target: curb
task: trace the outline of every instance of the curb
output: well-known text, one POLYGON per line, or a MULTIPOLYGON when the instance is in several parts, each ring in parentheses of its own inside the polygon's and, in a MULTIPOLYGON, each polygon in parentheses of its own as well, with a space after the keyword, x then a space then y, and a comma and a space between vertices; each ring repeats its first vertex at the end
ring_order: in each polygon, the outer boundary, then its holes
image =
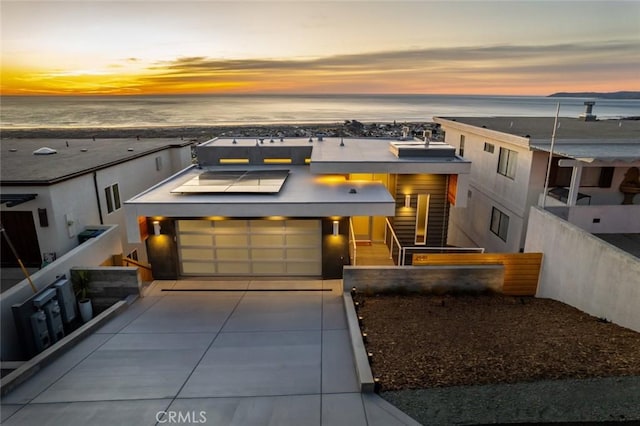
POLYGON ((130 303, 128 300, 122 300, 117 302, 109 308, 55 344, 24 363, 19 367, 0 380, 0 395, 4 396, 31 377, 44 367, 52 362, 81 341, 87 335, 91 333, 115 316, 127 308, 130 303))
POLYGON ((349 292, 343 292, 343 299, 349 332, 352 351, 361 392, 364 393, 373 393, 375 384, 369 363, 367 353, 363 342, 359 325, 352 297, 349 292))

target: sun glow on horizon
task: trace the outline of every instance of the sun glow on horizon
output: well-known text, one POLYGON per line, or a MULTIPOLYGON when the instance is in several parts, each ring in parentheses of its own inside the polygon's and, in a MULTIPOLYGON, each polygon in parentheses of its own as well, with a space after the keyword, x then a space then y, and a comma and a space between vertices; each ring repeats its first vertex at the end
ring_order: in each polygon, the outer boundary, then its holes
POLYGON ((2 51, 0 95, 91 95, 280 93, 284 94, 325 93, 546 95, 558 91, 599 91, 640 90, 640 30, 637 24, 640 2, 589 2, 576 9, 574 4, 554 4, 554 14, 549 14, 544 2, 383 2, 367 4, 353 2, 333 3, 308 2, 296 3, 257 2, 252 4, 217 2, 82 2, 3 2, 1 18, 2 51))

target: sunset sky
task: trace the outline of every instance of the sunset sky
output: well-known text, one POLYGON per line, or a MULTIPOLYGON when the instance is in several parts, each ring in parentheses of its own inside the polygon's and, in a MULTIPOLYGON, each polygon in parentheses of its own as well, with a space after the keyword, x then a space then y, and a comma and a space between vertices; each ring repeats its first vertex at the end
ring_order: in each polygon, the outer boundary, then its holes
POLYGON ((640 90, 640 1, 538 1, 532 2, 510 1, 402 1, 386 2, 364 1, 227 2, 211 1, 10 1, 1 0, 1 95, 71 94, 258 93, 388 93, 544 95, 558 91, 599 91, 640 90))

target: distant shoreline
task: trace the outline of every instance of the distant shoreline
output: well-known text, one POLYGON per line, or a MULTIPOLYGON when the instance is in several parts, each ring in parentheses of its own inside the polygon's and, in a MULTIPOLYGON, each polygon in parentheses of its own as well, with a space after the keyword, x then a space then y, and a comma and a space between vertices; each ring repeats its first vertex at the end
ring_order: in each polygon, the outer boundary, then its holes
POLYGON ((386 122, 362 123, 356 120, 347 120, 343 122, 321 123, 262 124, 215 125, 207 126, 164 126, 101 128, 41 128, 1 129, 1 139, 38 139, 42 138, 59 139, 102 139, 125 138, 177 138, 200 141, 222 136, 245 137, 301 137, 314 136, 318 133, 323 133, 330 137, 340 136, 351 137, 355 136, 374 137, 396 136, 401 135, 402 129, 405 125, 413 132, 420 132, 424 129, 433 129, 437 126, 431 122, 386 122))
POLYGON ((620 91, 618 92, 557 92, 547 96, 550 97, 560 97, 583 98, 610 99, 617 100, 636 100, 640 99, 640 91, 620 91))

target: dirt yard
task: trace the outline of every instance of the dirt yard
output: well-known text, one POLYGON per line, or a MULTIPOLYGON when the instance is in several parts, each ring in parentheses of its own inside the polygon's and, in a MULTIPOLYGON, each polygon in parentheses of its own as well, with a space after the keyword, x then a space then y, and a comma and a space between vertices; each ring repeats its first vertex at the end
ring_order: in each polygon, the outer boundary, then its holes
POLYGON ((449 296, 398 295, 362 296, 356 295, 355 300, 362 305, 358 309, 367 336, 366 347, 373 354, 372 369, 375 377, 380 379, 383 391, 451 386, 525 382, 560 379, 640 375, 640 334, 586 314, 574 308, 556 301, 526 297, 510 297, 498 295, 465 295, 449 296))

